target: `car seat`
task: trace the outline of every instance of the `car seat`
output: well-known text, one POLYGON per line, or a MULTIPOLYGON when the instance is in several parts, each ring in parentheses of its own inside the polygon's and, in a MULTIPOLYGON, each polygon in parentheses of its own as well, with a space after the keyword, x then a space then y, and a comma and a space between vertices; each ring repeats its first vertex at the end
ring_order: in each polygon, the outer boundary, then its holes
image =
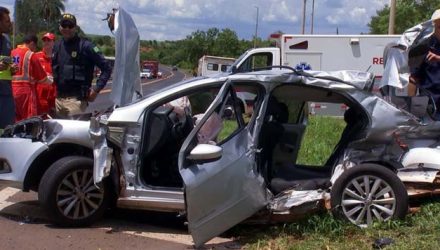
POLYGON ((268 101, 265 118, 260 132, 259 143, 262 150, 260 156, 260 164, 259 164, 261 172, 268 182, 272 177, 273 151, 275 147, 279 142, 284 132, 284 128, 282 124, 288 122, 288 108, 284 103, 280 103, 275 97, 271 96, 268 101))
POLYGON ((338 143, 335 147, 333 152, 327 161, 325 165, 327 167, 332 168, 337 162, 342 155, 341 155, 350 142, 355 140, 359 137, 360 132, 365 126, 363 117, 361 112, 354 108, 349 108, 344 114, 344 121, 346 122, 346 126, 343 131, 340 139, 338 143))

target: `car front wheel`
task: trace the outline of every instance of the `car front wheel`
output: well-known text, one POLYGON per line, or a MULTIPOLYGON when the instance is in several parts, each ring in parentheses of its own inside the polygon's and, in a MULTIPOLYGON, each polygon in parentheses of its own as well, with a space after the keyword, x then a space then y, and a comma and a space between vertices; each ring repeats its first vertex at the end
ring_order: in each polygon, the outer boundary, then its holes
POLYGON ((375 221, 385 221, 396 218, 401 219, 406 216, 408 209, 408 197, 407 192, 403 184, 394 172, 382 166, 374 164, 363 164, 349 169, 342 174, 336 181, 333 186, 331 192, 331 202, 332 212, 336 217, 349 220, 351 222, 361 227, 366 227, 370 225, 375 221))
POLYGON ((92 223, 101 217, 109 205, 110 197, 110 190, 109 183, 104 180, 99 188, 94 185, 93 176, 93 160, 89 158, 81 156, 70 156, 62 158, 51 165, 51 166, 42 177, 38 193, 39 201, 54 223, 61 226, 84 226, 92 223))

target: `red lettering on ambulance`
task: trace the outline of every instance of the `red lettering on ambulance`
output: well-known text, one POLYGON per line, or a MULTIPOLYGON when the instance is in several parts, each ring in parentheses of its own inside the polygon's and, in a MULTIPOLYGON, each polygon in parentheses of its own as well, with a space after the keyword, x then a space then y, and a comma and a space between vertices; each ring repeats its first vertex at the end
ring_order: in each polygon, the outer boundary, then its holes
POLYGON ((373 64, 378 64, 383 65, 384 61, 383 62, 383 57, 373 57, 373 64))

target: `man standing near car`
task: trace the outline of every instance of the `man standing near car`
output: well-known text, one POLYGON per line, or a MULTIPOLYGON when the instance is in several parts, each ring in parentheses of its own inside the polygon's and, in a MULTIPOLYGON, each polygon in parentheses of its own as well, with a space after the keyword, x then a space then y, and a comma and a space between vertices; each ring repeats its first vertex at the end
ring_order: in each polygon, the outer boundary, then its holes
POLYGON ((11 56, 13 60, 14 64, 18 65, 18 70, 12 75, 12 86, 16 109, 15 110, 16 115, 14 120, 19 121, 39 114, 39 106, 37 94, 37 85, 42 84, 51 84, 52 80, 48 79, 47 75, 34 52, 36 51, 38 39, 35 35, 30 34, 24 37, 24 43, 19 45, 11 51, 11 56))
POLYGON ((10 57, 11 47, 10 41, 8 35, 12 29, 12 25, 9 14, 10 13, 8 9, 4 7, 0 6, 0 115, 0 130, 4 128, 8 125, 13 124, 15 120, 15 107, 11 84, 12 76, 16 68, 13 66, 12 61, 10 57))
MULTIPOLYGON (((55 83, 50 84, 41 84, 37 85, 37 92, 39 104, 39 114, 52 116, 55 110, 55 100, 56 96, 55 83)), ((41 51, 35 53, 48 77, 53 80, 52 65, 52 55, 55 38, 55 35, 52 33, 45 33, 42 37, 43 47, 41 51)))
POLYGON ((411 73, 410 80, 408 88, 408 95, 413 97, 416 93, 416 88, 419 87, 423 88, 430 92, 435 101, 438 109, 440 102, 440 9, 437 9, 433 14, 431 19, 433 23, 434 28, 434 32, 429 38, 429 50, 426 55, 424 60, 418 67, 410 69, 411 73))
POLYGON ((55 43, 52 58, 52 68, 57 90, 57 96, 55 104, 56 108, 56 116, 59 118, 71 119, 73 115, 84 113, 88 105, 88 102, 93 102, 96 98, 98 94, 105 86, 111 75, 112 70, 109 63, 105 59, 98 47, 86 39, 79 37, 77 33, 78 28, 75 16, 71 14, 64 13, 59 23, 59 30, 63 38, 55 43), (96 82, 96 86, 92 87, 93 74, 95 65, 102 71, 96 82))

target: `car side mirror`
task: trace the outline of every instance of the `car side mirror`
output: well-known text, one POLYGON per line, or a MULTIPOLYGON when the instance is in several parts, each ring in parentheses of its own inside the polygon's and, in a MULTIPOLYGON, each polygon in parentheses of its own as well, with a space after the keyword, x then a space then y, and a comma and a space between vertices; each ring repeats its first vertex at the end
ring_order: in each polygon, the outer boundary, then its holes
POLYGON ((221 158, 222 154, 222 148, 216 145, 206 144, 198 144, 197 146, 192 149, 190 153, 187 157, 187 159, 194 161, 197 163, 206 163, 215 161, 221 158))

